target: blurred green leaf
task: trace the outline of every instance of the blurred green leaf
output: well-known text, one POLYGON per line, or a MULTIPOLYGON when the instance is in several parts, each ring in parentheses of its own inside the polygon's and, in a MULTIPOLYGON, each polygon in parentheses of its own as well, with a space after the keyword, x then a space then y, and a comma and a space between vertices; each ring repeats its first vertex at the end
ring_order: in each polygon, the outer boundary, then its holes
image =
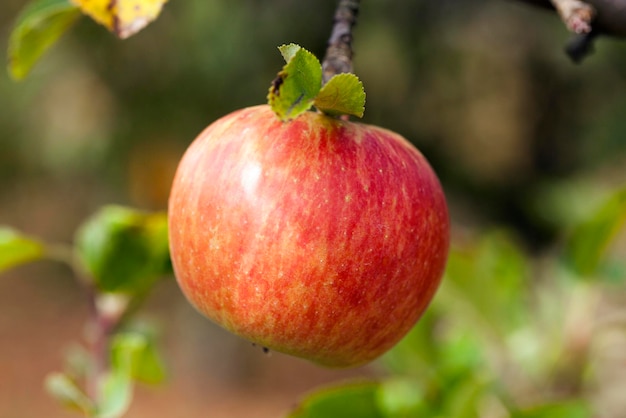
POLYGON ((494 333, 501 337, 523 324, 527 319, 527 297, 528 281, 530 277, 528 259, 508 233, 499 230, 485 235, 477 242, 461 247, 453 248, 450 253, 446 272, 441 289, 435 301, 438 305, 447 310, 454 310, 454 317, 474 329, 494 333))
POLYGON ((131 378, 146 383, 155 384, 163 381, 165 377, 164 367, 161 359, 157 352, 153 338, 147 335, 137 332, 124 332, 115 336, 112 342, 111 353, 111 362, 114 369, 125 371, 131 378))
POLYGON ((575 400, 573 401, 567 401, 536 406, 512 413, 511 418, 589 418, 593 416, 590 407, 583 401, 575 400))
POLYGON ((417 376, 415 375, 423 376, 435 374, 439 359, 439 354, 438 335, 436 328, 439 322, 440 316, 439 312, 431 306, 424 314, 417 324, 413 328, 399 343, 383 356, 382 360, 387 367, 396 374, 417 376))
POLYGON ((93 277, 98 288, 107 292, 139 293, 150 287, 157 279, 171 272, 167 231, 167 217, 165 213, 150 214, 118 206, 108 206, 103 208, 84 223, 77 233, 76 245, 79 256, 88 271, 93 277))
POLYGON ((19 80, 23 79, 46 50, 52 46, 59 38, 81 15, 79 9, 69 0, 38 0, 31 3, 26 7, 18 18, 9 38, 8 58, 9 62, 8 66, 9 72, 14 79, 19 80))
POLYGON ((485 348, 476 337, 474 332, 461 326, 450 326, 445 331, 441 338, 443 342, 439 345, 438 368, 438 372, 445 380, 444 385, 453 380, 463 379, 468 375, 476 374, 484 364, 483 358, 485 348))
POLYGON ((566 246, 565 258, 567 263, 572 266, 576 273, 585 277, 592 275, 598 270, 605 252, 626 221, 626 188, 620 190, 614 194, 588 219, 576 227, 566 246))
POLYGON ((98 405, 97 418, 114 418, 121 417, 128 409, 132 401, 133 393, 133 381, 137 380, 146 383, 158 383, 162 381, 165 375, 162 362, 156 351, 153 339, 148 335, 138 332, 122 332, 114 336, 111 343, 111 370, 105 377, 103 382, 101 400, 98 405))
POLYGON ((95 411, 95 407, 92 401, 76 384, 70 377, 62 373, 52 373, 46 377, 45 383, 45 387, 48 393, 56 399, 56 400, 69 407, 80 411, 89 416, 91 416, 95 411))
POLYGON ((0 227, 0 272, 4 271, 17 266, 43 258, 44 252, 44 245, 40 242, 25 236, 10 228, 4 227, 0 227))
POLYGON ((92 356, 84 346, 77 343, 72 343, 65 351, 65 369, 68 374, 72 376, 79 377, 86 376, 93 365, 92 356))
POLYGON ((433 413, 425 402, 424 390, 420 381, 416 379, 395 377, 387 380, 380 383, 376 396, 376 402, 384 417, 410 417, 433 416, 433 413))
POLYGON ((439 412, 439 416, 445 417, 466 418, 481 418, 480 409, 486 386, 484 382, 480 380, 480 373, 476 372, 466 375, 465 378, 444 389, 443 400, 443 404, 439 412))
POLYGON ((315 107, 327 114, 332 115, 351 115, 363 118, 366 95, 362 83, 356 75, 348 73, 334 75, 321 89, 314 102, 315 107))
POLYGON ((132 379, 125 369, 114 369, 104 377, 100 399, 97 406, 97 412, 95 416, 98 418, 118 418, 124 415, 130 406, 133 395, 133 390, 132 379))
POLYGON ((294 44, 278 47, 287 63, 279 73, 277 77, 273 82, 268 95, 268 103, 279 118, 284 121, 294 118, 311 108, 314 100, 322 87, 322 69, 319 60, 310 52, 294 44))
POLYGON ((301 402, 297 409, 288 415, 287 418, 341 418, 345 417, 356 418, 386 418, 378 407, 377 400, 379 388, 379 384, 374 382, 366 382, 364 383, 352 383, 320 390, 310 395, 301 402))

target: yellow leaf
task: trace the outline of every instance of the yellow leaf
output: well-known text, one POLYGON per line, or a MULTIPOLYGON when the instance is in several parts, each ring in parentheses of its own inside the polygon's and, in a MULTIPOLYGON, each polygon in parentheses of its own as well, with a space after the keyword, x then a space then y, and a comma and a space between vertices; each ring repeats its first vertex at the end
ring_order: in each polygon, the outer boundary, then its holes
POLYGON ((164 4, 168 0, 72 0, 83 12, 99 23, 103 25, 122 39, 126 38, 134 34, 143 28, 149 23, 158 17, 164 4))

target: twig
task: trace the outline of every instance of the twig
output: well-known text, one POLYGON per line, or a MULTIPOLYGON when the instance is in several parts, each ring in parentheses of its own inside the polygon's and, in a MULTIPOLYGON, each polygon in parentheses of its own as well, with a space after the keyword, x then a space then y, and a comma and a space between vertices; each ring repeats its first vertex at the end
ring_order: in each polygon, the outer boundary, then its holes
POLYGON ((360 2, 359 0, 340 0, 334 16, 334 24, 324 59, 322 64, 323 74, 323 83, 325 83, 336 74, 353 72, 352 61, 352 42, 353 38, 352 33, 352 28, 356 23, 360 2))
POLYGON ((86 377, 86 391, 89 397, 97 404, 101 399, 101 386, 103 378, 109 370, 109 352, 110 338, 114 331, 119 325, 128 303, 128 299, 120 295, 110 294, 102 294, 96 289, 92 287, 87 289, 89 298, 91 313, 91 318, 87 336, 92 363, 92 367, 86 377))
POLYGON ((591 24, 596 14, 595 9, 587 3, 581 0, 550 0, 558 12, 561 18, 569 30, 577 34, 591 33, 592 28, 591 24))
POLYGON ((569 40, 565 48, 566 53, 570 57, 572 61, 576 63, 580 63, 586 56, 593 52, 593 42, 599 33, 593 29, 592 32, 574 35, 572 39, 569 40))

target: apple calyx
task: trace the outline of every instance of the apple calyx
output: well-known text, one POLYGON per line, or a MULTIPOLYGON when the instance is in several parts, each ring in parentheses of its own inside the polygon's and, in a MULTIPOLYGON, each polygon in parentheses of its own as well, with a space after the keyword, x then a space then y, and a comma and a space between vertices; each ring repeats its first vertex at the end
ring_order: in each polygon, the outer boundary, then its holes
POLYGON ((351 115, 361 118, 364 112, 365 96, 363 85, 357 76, 351 73, 344 73, 338 74, 329 79, 327 83, 323 84, 322 79, 322 66, 319 60, 310 52, 296 44, 292 43, 278 48, 286 61, 285 65, 271 84, 268 95, 268 103, 279 119, 286 121, 293 119, 315 106, 319 111, 331 116, 351 115))

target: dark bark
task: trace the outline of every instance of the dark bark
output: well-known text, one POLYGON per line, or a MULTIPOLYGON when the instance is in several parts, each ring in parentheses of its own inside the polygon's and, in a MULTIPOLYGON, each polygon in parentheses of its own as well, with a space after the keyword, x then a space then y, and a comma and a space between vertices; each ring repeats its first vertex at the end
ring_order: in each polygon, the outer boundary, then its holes
POLYGON ((334 16, 334 24, 324 59, 322 64, 323 74, 323 82, 325 83, 336 74, 353 72, 352 61, 352 38, 352 29, 356 22, 360 3, 359 0, 340 0, 334 16))

